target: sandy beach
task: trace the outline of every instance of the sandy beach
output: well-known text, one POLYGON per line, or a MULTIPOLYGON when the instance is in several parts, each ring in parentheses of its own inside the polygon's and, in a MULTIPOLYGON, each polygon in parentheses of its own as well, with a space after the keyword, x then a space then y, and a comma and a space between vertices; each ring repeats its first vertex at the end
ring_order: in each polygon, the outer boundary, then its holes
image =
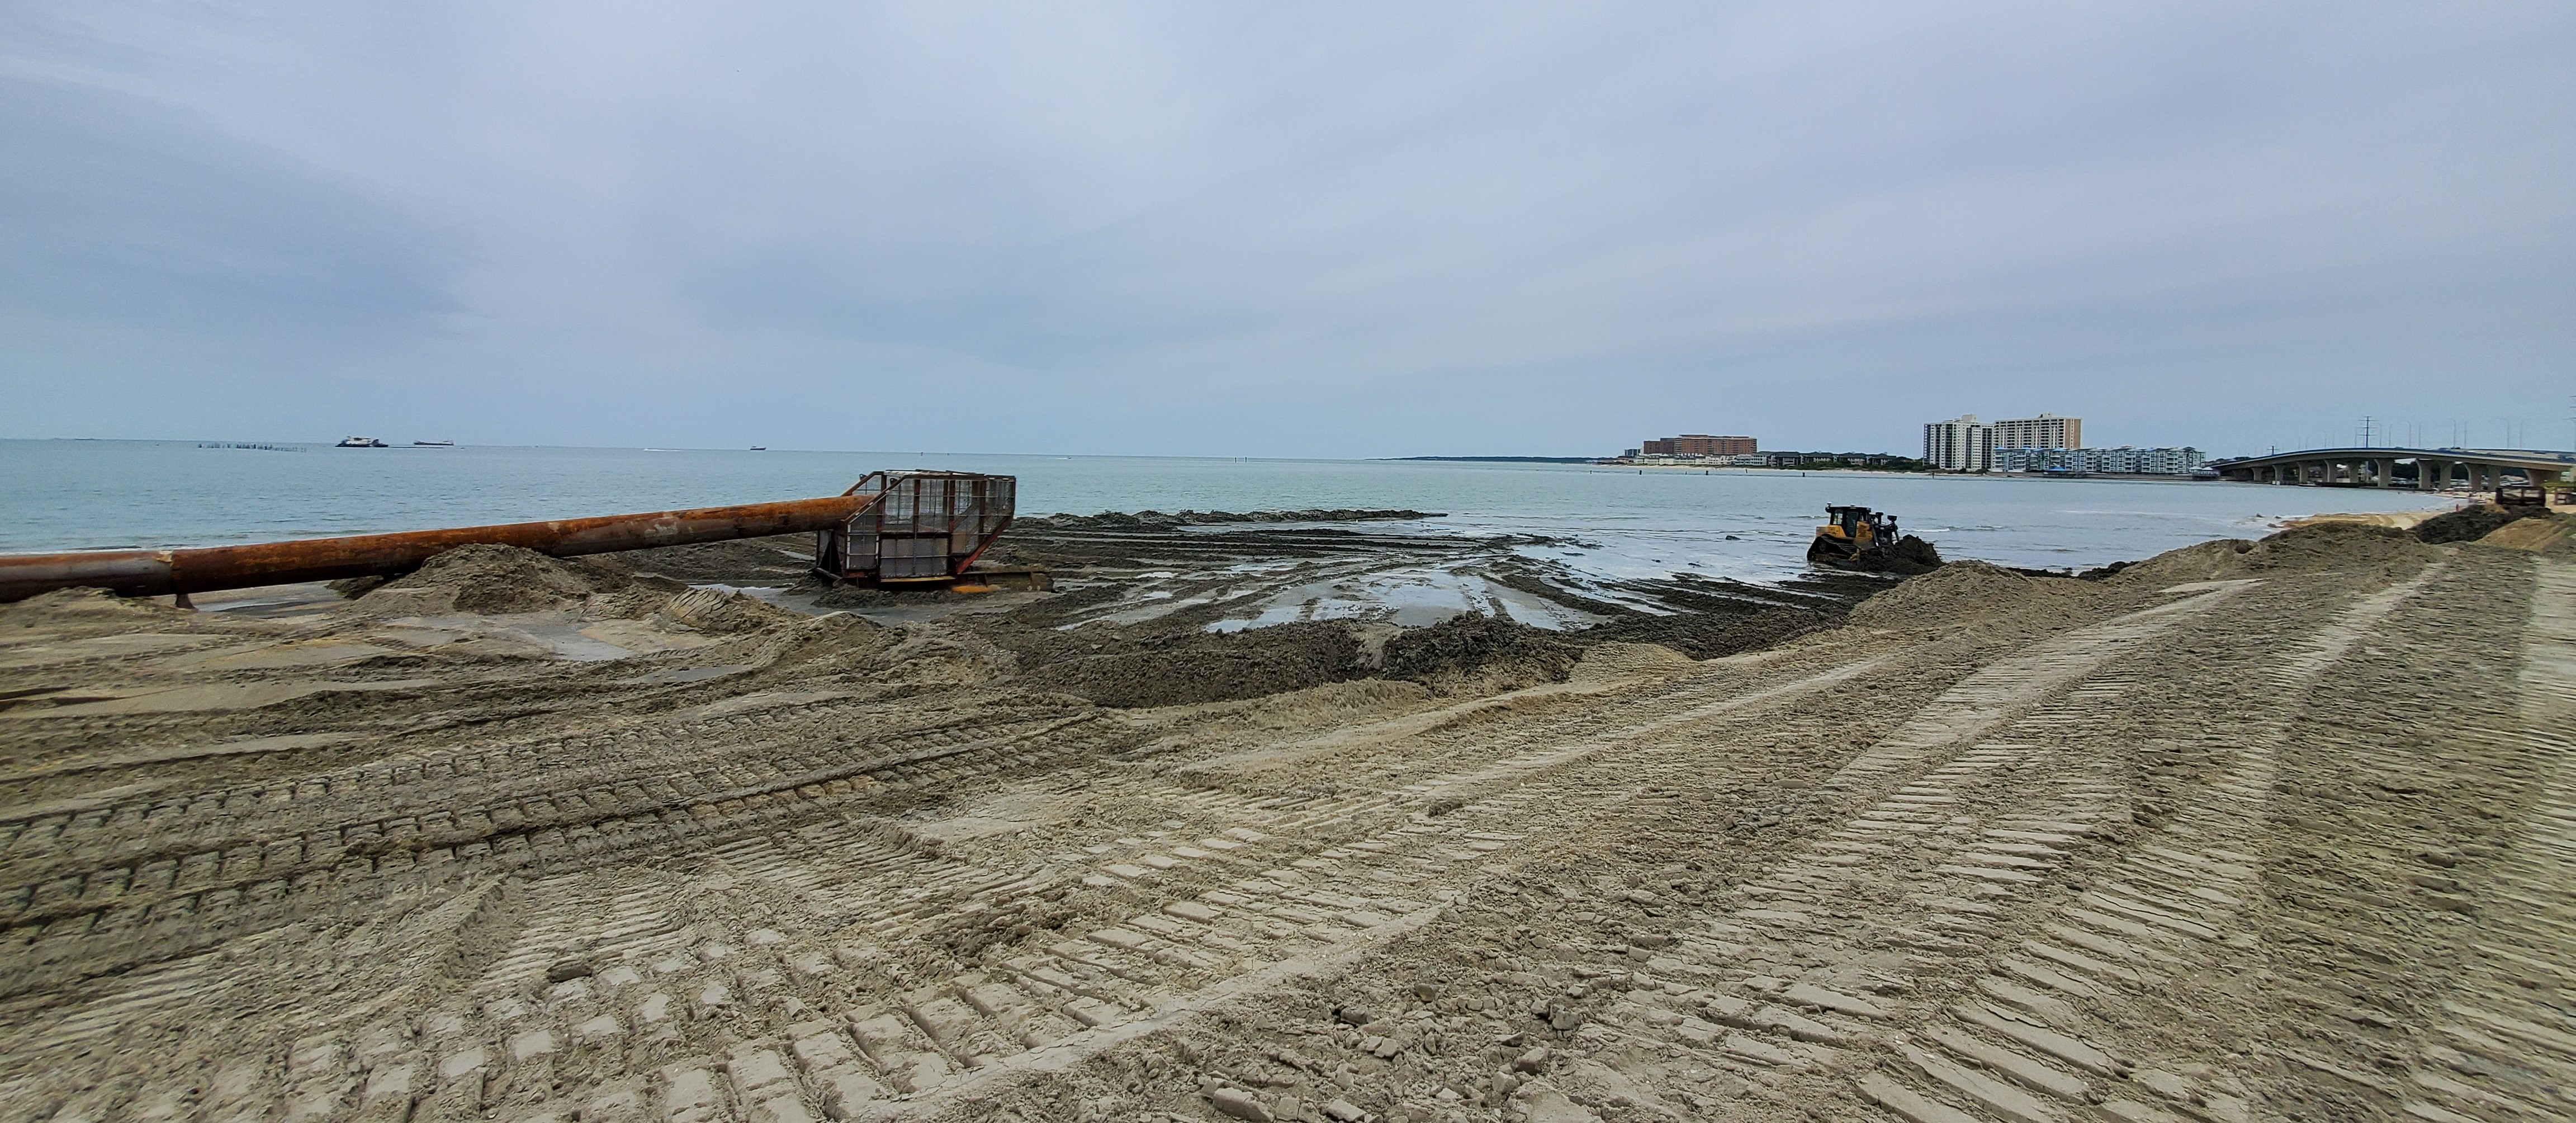
POLYGON ((0 608, 1 1118, 39 1120, 1339 1120, 2134 1120, 2551 1118, 2572 1112, 2576 923, 2576 558, 2565 517, 2522 520, 2470 541, 2330 519, 2254 542, 2209 542, 2079 580, 1958 562, 1907 580, 1835 575, 1776 587, 1697 579, 1576 586, 1490 538, 1373 530, 1379 512, 1309 512, 1282 522, 1129 516, 1028 520, 994 562, 1048 573, 1053 588, 908 595, 798 584, 806 561, 785 538, 572 560, 472 547, 380 587, 291 587, 200 598, 200 612, 75 590, 0 608), (1418 627, 1398 615, 1447 596, 1481 610, 1418 627), (1271 627, 1208 630, 1255 608, 1271 627))

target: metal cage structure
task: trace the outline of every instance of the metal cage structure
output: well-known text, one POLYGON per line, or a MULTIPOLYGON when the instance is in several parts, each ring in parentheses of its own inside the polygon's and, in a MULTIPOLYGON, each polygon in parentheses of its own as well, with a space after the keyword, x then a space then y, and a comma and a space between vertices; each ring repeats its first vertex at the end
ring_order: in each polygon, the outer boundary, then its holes
POLYGON ((818 531, 815 557, 817 571, 831 580, 886 584, 949 582, 959 580, 1012 522, 1015 506, 1016 477, 944 471, 879 472, 869 474, 843 494, 862 500, 846 523, 818 531))

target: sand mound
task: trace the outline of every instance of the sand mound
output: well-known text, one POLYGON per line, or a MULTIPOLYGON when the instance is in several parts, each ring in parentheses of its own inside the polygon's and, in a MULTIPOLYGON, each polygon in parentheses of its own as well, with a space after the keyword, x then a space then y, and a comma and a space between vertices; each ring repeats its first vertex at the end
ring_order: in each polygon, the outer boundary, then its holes
POLYGON ((1613 641, 1597 644, 1587 650, 1569 674, 1570 682, 1599 682, 1663 676, 1685 672, 1697 666, 1692 657, 1676 649, 1658 644, 1613 641))
POLYGON ((1009 653, 973 635, 933 625, 912 625, 899 629, 886 629, 900 638, 900 642, 865 660, 847 657, 842 660, 857 676, 880 684, 922 687, 978 687, 1011 673, 1017 664, 1009 653))
POLYGON ((1431 699, 1431 692, 1421 684, 1362 677, 1250 699, 1240 699, 1204 705, 1199 712, 1212 719, 1220 719, 1246 729, 1279 730, 1301 729, 1347 721, 1361 715, 1401 713, 1431 699))
POLYGON ((2536 553, 2561 554, 2576 553, 2576 518, 2564 516, 2535 516, 2518 519, 2490 532, 2477 540, 2480 545, 2523 550, 2536 553))
POLYGON ((748 652, 754 679, 811 689, 818 680, 837 680, 844 685, 932 687, 978 687, 1009 673, 1016 666, 1011 654, 975 636, 938 625, 883 626, 854 614, 837 612, 818 617, 795 619, 726 641, 748 652))
POLYGON ((2267 573, 2410 569, 2439 555, 2407 529, 2346 521, 2320 521, 2293 527, 2255 542, 2231 539, 2200 543, 2168 552, 2129 567, 2109 579, 2115 585, 2158 585, 2259 576, 2267 573))
POLYGON ((1785 607, 1738 613, 1690 613, 1622 618, 1574 634, 1583 641, 1661 645, 1695 659, 1715 658, 1770 646, 1827 625, 1827 618, 1811 610, 1785 607))
POLYGON ((1335 624, 1302 622, 1229 633, 1196 633, 1160 637, 1117 651, 1049 663, 1022 676, 1031 688, 1074 694, 1108 707, 1137 708, 1237 700, 1308 688, 1363 675, 1358 641, 1347 628, 1335 624))
POLYGON ((813 535, 795 534, 752 539, 670 546, 598 555, 598 559, 635 570, 681 581, 771 586, 793 585, 807 576, 812 568, 813 535))
POLYGON ((902 630, 880 625, 854 614, 839 612, 798 620, 778 632, 761 646, 754 664, 766 667, 790 667, 802 672, 827 673, 852 667, 902 642, 902 630))
POLYGON ((1492 689, 1565 679, 1579 656, 1579 647, 1562 635, 1493 616, 1471 613, 1454 616, 1431 627, 1409 630, 1385 641, 1381 677, 1421 682, 1439 689, 1492 689))
POLYGON ((619 566, 585 559, 557 559, 525 548, 488 544, 458 547, 430 558, 411 574, 392 580, 356 598, 361 611, 414 615, 452 612, 486 614, 535 612, 572 607, 596 593, 620 591, 633 583, 632 575, 619 566))
POLYGON ((2412 531, 2432 516, 2430 512, 2418 511, 2360 513, 2356 512, 2326 513, 2296 519, 2282 525, 2286 528, 2303 527, 2334 523, 2412 531))
POLYGON ((2115 584, 2161 586, 2219 579, 2243 573, 2241 556, 2257 547, 2253 541, 2241 539, 2219 539, 2179 548, 2121 568, 2106 579, 2115 584))
POLYGON ((118 623, 130 621, 139 616, 175 612, 169 606, 148 599, 121 597, 104 589, 90 588, 67 588, 54 590, 10 604, 0 604, 0 622, 14 627, 33 627, 71 623, 101 622, 118 623))
POLYGON ((806 619, 799 614, 741 593, 717 589, 692 589, 674 597, 651 617, 654 623, 665 628, 717 634, 737 634, 793 624, 806 619))
POLYGON ((2536 508, 2512 507, 2481 503, 2426 519, 2415 528, 2415 535, 2425 543, 2440 543, 2478 541, 2486 538, 2493 532, 2528 517, 2546 518, 2545 513, 2536 508))
POLYGON ((1852 624, 1874 627, 1901 627, 1937 623, 1993 609, 2031 596, 2035 585, 2051 579, 2030 578, 1981 561, 1965 560, 1948 563, 1926 575, 1913 577, 1860 603, 1850 614, 1852 624))
POLYGON ((2265 538, 2241 556, 2242 564, 2250 571, 2321 571, 2365 567, 2420 564, 2440 556, 2411 532, 2398 528, 2338 523, 2328 523, 2288 529, 2265 538))

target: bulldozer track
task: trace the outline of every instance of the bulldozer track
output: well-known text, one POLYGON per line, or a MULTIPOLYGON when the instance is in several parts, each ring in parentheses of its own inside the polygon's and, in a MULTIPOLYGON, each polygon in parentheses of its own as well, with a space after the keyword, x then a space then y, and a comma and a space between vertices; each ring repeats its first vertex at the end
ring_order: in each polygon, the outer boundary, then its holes
MULTIPOLYGON (((2357 589, 2305 574, 2186 585, 2059 628, 1820 641, 1661 675, 1535 690, 1168 766, 1124 720, 1083 712, 997 716, 849 745, 819 735, 862 707, 845 701, 435 750, 283 779, 0 818, 5 946, 0 1111, 32 1118, 762 1120, 976 1117, 1240 1010, 1309 1009, 1436 946, 1474 946, 1490 967, 1454 977, 1444 994, 1545 1044, 1559 1079, 1623 1057, 1634 1109, 1729 1120, 1881 1114, 1922 1123, 1974 1120, 2563 1117, 2576 1057, 2564 1009, 2576 779, 2566 760, 2576 579, 2562 563, 2451 552, 2446 561, 2357 589), (903 810, 999 785, 1091 809, 1039 832, 1043 851, 990 846, 903 810), (2388 697, 2458 708, 2496 667, 2514 676, 2507 723, 2410 740, 2388 697), (2437 667, 2381 657, 2446 629, 2497 639, 2504 663, 2437 667), (256 998, 322 976, 355 990, 292 1010, 256 998), (724 762, 687 760, 684 737, 755 746, 724 762), (212 1009, 240 1036, 216 1045, 182 1031, 212 1009), (477 793, 430 827, 424 809, 461 786, 477 793), (2439 814, 2485 804, 2475 842, 2439 814), (2437 801, 2389 812, 2364 792, 2437 801)), ((1436 1017, 1392 1046, 1431 1065, 1449 1049, 1436 1017)))

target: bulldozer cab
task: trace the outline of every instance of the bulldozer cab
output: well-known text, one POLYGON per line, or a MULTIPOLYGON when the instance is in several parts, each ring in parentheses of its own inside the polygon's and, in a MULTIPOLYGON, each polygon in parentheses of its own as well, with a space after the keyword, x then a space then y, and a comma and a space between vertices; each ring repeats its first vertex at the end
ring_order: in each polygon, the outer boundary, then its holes
POLYGON ((1869 542, 1877 538, 1884 518, 1863 506, 1827 506, 1829 521, 1826 527, 1820 529, 1820 533, 1842 538, 1857 544, 1869 542))

